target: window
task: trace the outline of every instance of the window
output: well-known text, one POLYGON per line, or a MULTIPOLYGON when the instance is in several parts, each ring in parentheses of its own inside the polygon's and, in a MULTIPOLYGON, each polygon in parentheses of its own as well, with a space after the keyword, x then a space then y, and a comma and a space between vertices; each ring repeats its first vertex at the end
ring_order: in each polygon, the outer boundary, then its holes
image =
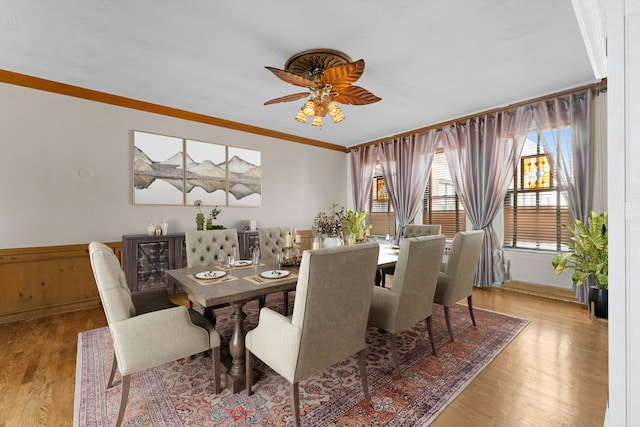
POLYGON ((441 231, 448 239, 453 239, 456 232, 465 230, 465 216, 463 207, 458 197, 455 192, 454 186, 450 175, 444 152, 441 150, 435 154, 428 183, 424 193, 423 206, 423 224, 440 224, 442 228, 441 231))
POLYGON ((381 166, 378 162, 375 168, 372 188, 369 201, 370 222, 372 226, 371 233, 375 235, 395 235, 395 215, 390 201, 388 195, 387 189, 383 179, 381 166))
MULTIPOLYGON (((556 171, 551 168, 542 143, 544 136, 539 133, 529 134, 526 139, 519 163, 514 174, 513 180, 506 195, 504 203, 504 247, 560 251, 567 249, 566 244, 570 238, 569 232, 560 225, 571 221, 565 195, 557 189, 556 171)), ((551 143, 553 137, 546 140, 551 143)))

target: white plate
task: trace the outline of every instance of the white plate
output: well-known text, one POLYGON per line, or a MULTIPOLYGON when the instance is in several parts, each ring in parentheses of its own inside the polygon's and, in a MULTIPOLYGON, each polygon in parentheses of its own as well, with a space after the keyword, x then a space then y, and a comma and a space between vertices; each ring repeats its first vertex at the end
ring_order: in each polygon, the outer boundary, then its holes
POLYGON ((252 261, 250 260, 237 260, 236 262, 235 260, 234 266, 238 267, 242 267, 252 265, 252 261))
POLYGON ((265 278, 274 279, 282 278, 287 277, 290 273, 289 271, 285 270, 267 270, 269 271, 262 272, 260 275, 265 278))
POLYGON ((222 277, 226 275, 226 272, 222 271, 213 270, 211 271, 207 271, 194 274, 196 278, 201 279, 216 279, 222 277))

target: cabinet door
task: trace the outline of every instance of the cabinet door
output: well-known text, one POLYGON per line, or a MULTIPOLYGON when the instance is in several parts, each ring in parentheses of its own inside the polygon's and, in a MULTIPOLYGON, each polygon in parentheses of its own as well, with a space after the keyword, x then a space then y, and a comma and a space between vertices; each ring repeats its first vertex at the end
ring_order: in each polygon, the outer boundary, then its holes
POLYGON ((257 231, 239 230, 238 234, 239 254, 242 259, 251 259, 251 248, 255 246, 259 247, 259 236, 257 231))
POLYGON ((164 287, 168 288, 169 292, 174 292, 173 285, 168 283, 164 273, 167 270, 173 268, 174 240, 157 240, 159 241, 137 242, 135 253, 136 269, 136 291, 160 287, 164 287))

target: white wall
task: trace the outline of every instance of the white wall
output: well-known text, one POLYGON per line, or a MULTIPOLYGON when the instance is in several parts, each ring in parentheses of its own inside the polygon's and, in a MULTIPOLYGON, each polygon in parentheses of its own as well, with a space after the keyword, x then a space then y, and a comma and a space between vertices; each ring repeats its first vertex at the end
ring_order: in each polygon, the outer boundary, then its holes
POLYGON ((228 227, 242 228, 249 219, 256 219, 258 226, 291 225, 301 229, 309 229, 317 212, 328 209, 332 202, 347 206, 347 154, 338 151, 315 147, 71 97, 0 83, 0 248, 11 248, 86 243, 93 240, 119 241, 122 235, 144 233, 148 222, 159 223, 161 218, 167 218, 170 232, 195 229, 195 208, 191 206, 133 206, 132 199, 132 131, 137 130, 257 150, 262 152, 263 178, 263 205, 258 208, 224 207, 217 221, 228 227))
POLYGON ((569 289, 572 289, 572 282, 571 278, 573 271, 566 271, 559 275, 556 275, 552 266, 551 261, 555 253, 535 253, 531 251, 521 250, 504 250, 505 260, 509 262, 511 279, 530 283, 569 289))

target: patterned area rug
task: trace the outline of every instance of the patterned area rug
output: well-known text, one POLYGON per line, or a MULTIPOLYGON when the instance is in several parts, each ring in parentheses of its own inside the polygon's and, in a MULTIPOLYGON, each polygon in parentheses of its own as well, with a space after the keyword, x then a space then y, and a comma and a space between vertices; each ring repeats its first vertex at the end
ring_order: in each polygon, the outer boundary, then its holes
MULTIPOLYGON (((398 335, 398 345, 402 379, 394 379, 387 336, 375 328, 369 328, 367 335, 368 348, 367 369, 371 399, 369 406, 365 404, 355 356, 300 382, 301 422, 305 426, 428 426, 438 415, 506 346, 528 324, 527 320, 479 309, 474 310, 478 327, 472 327, 467 306, 457 305, 451 308, 455 342, 449 342, 442 306, 435 305, 433 317, 434 335, 439 356, 433 356, 429 340, 425 338, 426 322, 421 322, 413 328, 398 335)), ((193 359, 186 358, 132 375, 130 393, 123 426, 292 426, 288 382, 255 358, 256 379, 253 396, 248 397, 245 391, 233 395, 226 389, 216 397, 213 392, 210 358, 199 355, 193 359)), ((74 427, 114 425, 117 414, 121 389, 120 375, 116 375, 115 386, 104 392, 114 352, 109 331, 107 327, 80 333, 78 343, 74 427)), ((223 339, 222 350, 228 349, 228 338, 231 334, 230 307, 216 310, 218 321, 216 327, 223 339)), ((253 328, 258 322, 257 301, 246 304, 246 330, 253 328)), ((267 298, 267 306, 282 311, 282 294, 276 294, 267 298)))

